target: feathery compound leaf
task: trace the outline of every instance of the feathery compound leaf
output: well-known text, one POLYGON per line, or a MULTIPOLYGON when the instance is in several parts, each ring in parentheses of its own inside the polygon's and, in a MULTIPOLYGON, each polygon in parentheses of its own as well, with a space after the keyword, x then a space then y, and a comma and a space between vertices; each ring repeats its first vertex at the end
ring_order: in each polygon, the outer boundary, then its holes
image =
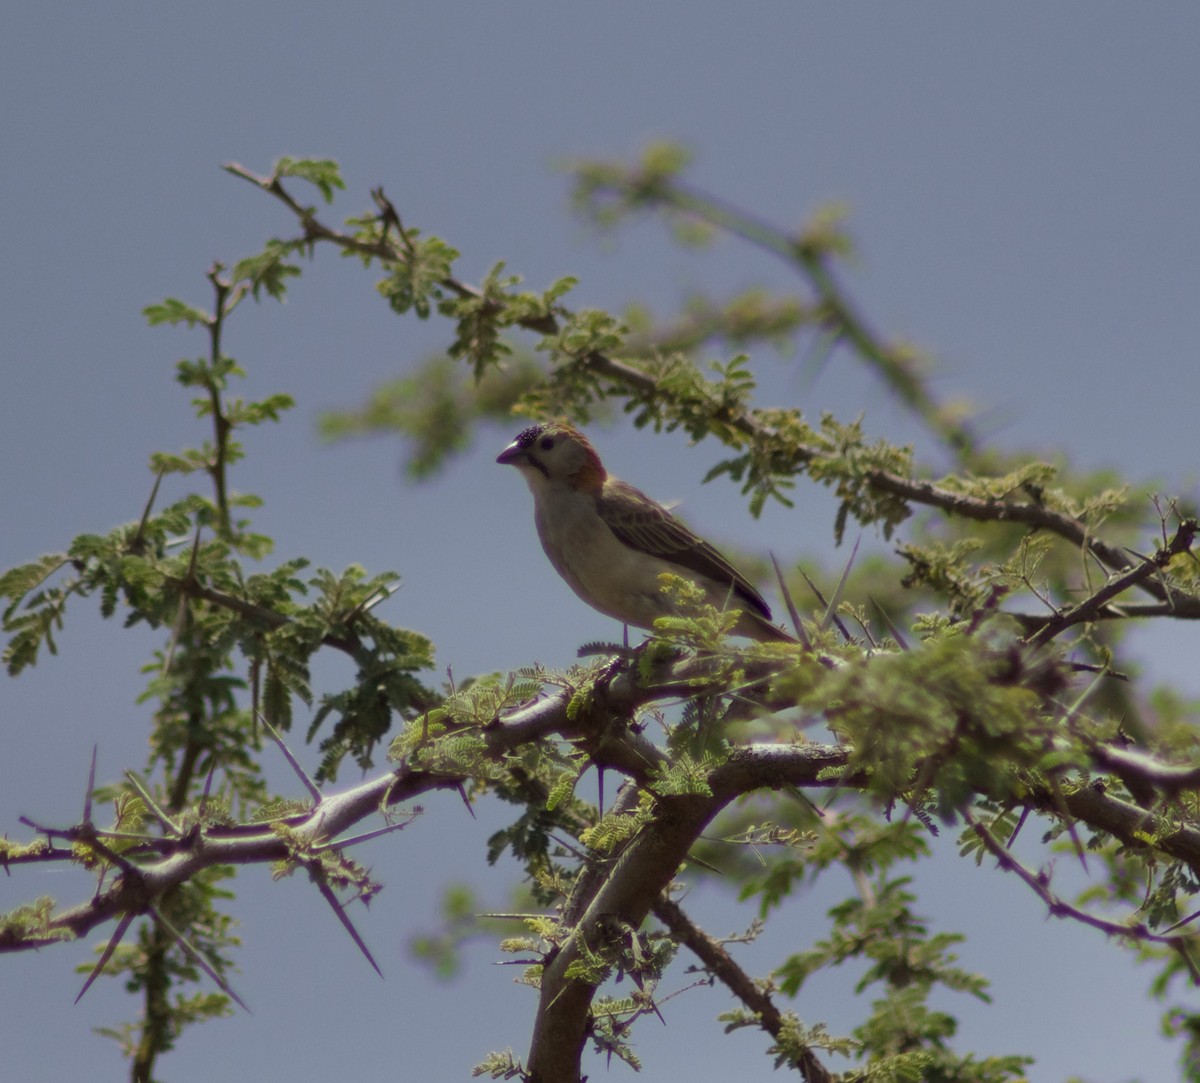
POLYGON ((3 660, 10 676, 16 676, 26 668, 36 663, 38 653, 43 642, 52 655, 58 652, 53 637, 53 629, 62 627, 61 592, 51 591, 45 595, 47 605, 25 614, 5 620, 5 629, 14 633, 3 654, 3 660))
POLYGON ((35 561, 12 568, 0 575, 0 597, 8 598, 12 604, 5 610, 5 616, 11 613, 20 602, 23 597, 68 563, 68 555, 61 553, 46 554, 35 561))
POLYGON ((630 813, 609 813, 593 826, 580 833, 580 841, 600 853, 607 853, 635 835, 649 822, 651 815, 649 806, 643 806, 630 813))
POLYGON ((551 789, 547 797, 545 806, 547 811, 553 811, 561 804, 572 796, 581 776, 578 772, 570 771, 563 773, 551 789))
POLYGON ((397 314, 403 314, 412 309, 420 319, 425 319, 431 314, 434 302, 441 302, 444 296, 443 283, 449 278, 453 264, 460 253, 436 237, 417 239, 415 231, 409 231, 405 259, 392 265, 391 274, 377 284, 377 289, 397 314))
POLYGON ((338 163, 331 159, 294 159, 286 156, 278 159, 273 170, 274 178, 293 177, 305 180, 314 185, 320 192, 326 204, 332 204, 335 190, 344 190, 345 186, 338 163))
POLYGON ((210 314, 173 297, 168 297, 159 303, 146 306, 143 310, 143 315, 150 326, 185 323, 189 326, 207 325, 213 320, 210 314))
POLYGON ((300 267, 287 259, 299 249, 295 242, 284 242, 273 239, 266 243, 262 252, 241 260, 234 266, 232 274, 235 281, 248 283, 253 297, 257 300, 263 291, 276 300, 282 300, 286 293, 287 279, 301 276, 300 267))

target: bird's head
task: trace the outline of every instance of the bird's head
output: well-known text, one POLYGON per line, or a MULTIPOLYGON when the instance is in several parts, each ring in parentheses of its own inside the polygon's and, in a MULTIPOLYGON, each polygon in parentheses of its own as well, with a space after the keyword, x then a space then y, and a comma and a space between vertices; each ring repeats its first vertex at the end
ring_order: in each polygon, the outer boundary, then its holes
POLYGON ((578 490, 599 492, 606 477, 606 472, 597 454, 585 437, 573 427, 564 423, 545 423, 532 426, 520 432, 514 440, 497 458, 497 463, 516 466, 535 490, 542 485, 560 483, 578 490))

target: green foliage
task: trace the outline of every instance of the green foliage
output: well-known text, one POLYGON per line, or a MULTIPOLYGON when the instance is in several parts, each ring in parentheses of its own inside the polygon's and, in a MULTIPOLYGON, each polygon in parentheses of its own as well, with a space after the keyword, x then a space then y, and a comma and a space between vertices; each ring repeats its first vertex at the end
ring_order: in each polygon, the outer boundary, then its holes
POLYGON ((586 761, 580 765, 580 769, 564 771, 552 787, 547 797, 546 804, 547 811, 552 812, 556 809, 566 800, 572 797, 583 771, 587 766, 586 761))
MULTIPOLYGON (((775 1043, 765 1051, 774 1056, 776 1069, 786 1066, 799 1067, 811 1060, 814 1051, 819 1050, 844 1056, 855 1055, 860 1049, 851 1038, 830 1035, 823 1023, 805 1027, 792 1013, 784 1015, 782 1027, 775 1036, 775 1043)), ((746 1025, 745 1017, 739 1013, 727 1013, 719 1018, 728 1021, 727 1032, 738 1026, 746 1025)))
MULTIPOLYGON (((660 592, 668 598, 677 614, 655 618, 655 634, 673 644, 684 644, 694 649, 718 651, 733 631, 741 614, 741 610, 728 608, 720 609, 706 602, 706 595, 695 583, 680 576, 663 572, 658 578, 660 592)), ((714 673, 710 680, 714 688, 727 687, 735 674, 714 673)), ((648 655, 643 661, 643 678, 650 680, 654 655, 648 655)))
MULTIPOLYGON (((7 668, 14 677, 54 652, 69 612, 91 598, 103 616, 160 632, 141 699, 152 711, 147 769, 92 795, 113 808, 111 829, 87 822, 44 841, 0 844, 6 866, 69 859, 100 877, 95 900, 119 926, 103 968, 144 1001, 140 1022, 109 1029, 145 1078, 186 1027, 229 1012, 234 948, 229 865, 208 865, 147 900, 122 898, 113 883, 152 883, 165 864, 249 837, 271 853, 279 877, 303 869, 350 928, 339 894, 368 901, 381 887, 324 829, 329 794, 287 800, 267 793, 258 757, 264 724, 320 742, 319 780, 332 782, 347 756, 364 771, 389 741, 377 811, 427 789, 452 788, 470 805, 494 795, 514 811, 488 841, 487 861, 509 857, 522 873, 522 936, 479 914, 469 888, 445 893, 442 928, 412 941, 413 954, 449 976, 468 937, 500 933, 546 1017, 584 999, 586 1015, 571 1019, 598 1055, 639 1066, 631 1037, 635 1022, 659 1010, 658 990, 678 949, 740 1001, 723 1022, 766 1030, 776 1064, 825 1080, 824 1055, 851 1059, 839 1080, 996 1083, 1024 1078, 1027 1058, 956 1052, 956 1018, 931 1000, 953 991, 988 1002, 987 980, 956 965, 957 934, 932 930, 919 914, 908 866, 927 859, 937 824, 964 825, 959 854, 1019 876, 1052 911, 1109 932, 1156 968, 1151 992, 1168 1003, 1164 1029, 1181 1040, 1188 1078, 1200 1078, 1200 1022, 1179 987, 1200 975, 1192 923, 1200 893, 1198 704, 1129 682, 1118 630, 1128 619, 1200 616, 1195 530, 1184 509, 1114 477, 981 448, 960 406, 933 398, 922 351, 877 338, 833 273, 852 249, 837 207, 818 213, 802 231, 781 232, 688 186, 682 150, 657 144, 634 167, 589 162, 576 166, 576 205, 604 229, 652 210, 690 244, 725 232, 782 258, 802 285, 794 297, 760 289, 693 301, 660 325, 638 305, 622 316, 567 304, 574 277, 531 291, 499 261, 476 286, 455 278, 456 248, 407 224, 379 189, 373 212, 332 228, 291 192, 302 181, 328 205, 343 184, 335 162, 281 158, 266 178, 229 166, 294 213, 300 231, 209 275, 210 309, 171 298, 145 308, 147 322, 205 329, 208 351, 175 367, 205 433, 192 447, 153 453, 151 495, 123 526, 80 533, 66 548, 0 574, 7 668), (229 320, 244 299, 279 298, 322 243, 379 270, 377 289, 396 314, 448 320, 445 351, 377 392, 361 410, 325 419, 327 437, 397 430, 410 440, 409 473, 425 479, 469 444, 477 423, 519 415, 588 421, 624 411, 635 425, 720 443, 724 455, 704 480, 731 479, 755 516, 771 501, 790 508, 805 481, 830 488, 839 503, 831 531, 840 543, 851 520, 897 542, 896 553, 806 572, 811 583, 838 582, 803 620, 805 644, 739 646, 729 640, 738 614, 710 606, 689 580, 663 576, 673 609, 645 645, 554 674, 537 666, 427 688, 433 644, 378 615, 397 574, 313 568, 300 556, 268 563, 276 543, 252 528, 260 498, 231 488, 244 428, 279 421, 294 402, 283 392, 246 402, 229 394, 244 370, 224 349, 229 320), (872 438, 867 423, 759 405, 754 362, 761 346, 820 358, 835 348, 869 368, 942 446, 954 469, 933 482, 911 449, 872 438), (758 913, 747 940, 832 870, 849 892, 828 910, 829 928, 755 980, 732 949, 690 922, 676 888, 713 870, 758 913), (813 992, 833 967, 851 967, 867 1004, 849 1036, 777 1008, 776 998, 813 992), (1010 847, 1033 820, 1045 852, 1086 856, 1093 879, 1070 904, 1051 891, 1049 869, 1025 869, 1010 847), (333 649, 354 662, 346 688, 314 688, 314 659, 333 649), (592 769, 619 778, 621 797, 606 810, 585 800, 579 781, 592 769), (188 492, 159 509, 158 484, 170 473, 188 492), (835 745, 807 744, 817 722, 834 733, 835 745), (122 941, 134 914, 156 914, 122 941), (189 988, 215 979, 219 994, 189 988)), ((29 947, 75 935, 63 911, 41 898, 0 919, 0 945, 29 947)), ((533 1049, 529 1069, 509 1052, 489 1055, 474 1074, 526 1079, 545 1050, 533 1049)))
MULTIPOLYGON (((466 731, 479 731, 506 709, 522 702, 540 691, 543 682, 514 674, 489 674, 466 680, 450 690, 438 705, 426 711, 407 725, 389 746, 388 757, 393 760, 419 760, 423 764, 445 760, 441 747, 448 737, 459 737, 466 731)), ((483 765, 473 758, 469 766, 471 771, 481 769, 483 765)), ((471 735, 477 746, 478 732, 471 735)))
POLYGON ((715 756, 707 756, 700 760, 696 760, 686 753, 679 753, 671 762, 654 780, 651 786, 651 792, 663 796, 674 796, 689 795, 712 796, 712 791, 709 782, 709 774, 722 760, 715 756))
POLYGON ((289 260, 292 255, 302 251, 302 246, 297 243, 286 244, 275 239, 267 242, 262 252, 238 261, 233 268, 233 279, 247 284, 255 300, 259 299, 263 292, 275 300, 283 300, 286 293, 287 280, 301 276, 300 268, 289 260))
POLYGON ((451 359, 468 361, 478 382, 489 369, 498 366, 503 358, 512 353, 512 347, 500 337, 504 326, 514 318, 508 302, 514 295, 509 291, 520 282, 519 276, 503 274, 504 265, 500 262, 489 271, 476 294, 445 301, 441 308, 443 314, 456 320, 457 334, 447 353, 451 359))
POLYGON ((396 576, 391 572, 369 577, 362 568, 354 565, 338 576, 322 569, 311 583, 320 592, 316 602, 306 611, 295 615, 288 629, 289 643, 310 651, 331 640, 338 640, 358 665, 354 685, 339 693, 324 696, 306 734, 311 741, 329 716, 338 716, 332 732, 319 746, 324 754, 319 777, 334 778, 341 759, 349 753, 364 770, 372 764, 372 750, 391 728, 394 713, 409 718, 429 704, 431 696, 414 674, 432 666, 432 647, 422 635, 391 627, 369 611, 395 589, 396 576))
POLYGON ((927 1000, 937 985, 987 1001, 986 980, 957 967, 951 948, 963 939, 955 934, 932 934, 910 908, 915 898, 908 889, 908 877, 887 877, 886 868, 891 862, 890 846, 874 847, 871 862, 879 864, 881 872, 862 887, 860 895, 830 909, 831 933, 808 950, 790 957, 775 973, 783 992, 794 995, 825 968, 856 962, 863 967, 856 991, 861 993, 873 986, 884 986, 884 997, 873 1002, 870 1017, 854 1031, 854 1052, 867 1061, 863 1072, 850 1072, 848 1078, 867 1080, 884 1079, 966 1081, 981 1079, 996 1081, 1021 1079, 1030 1059, 1019 1055, 978 1060, 954 1054, 947 1044, 958 1028, 952 1015, 930 1009, 927 1000))
MULTIPOLYGON (((0 945, 18 944, 29 940, 38 944, 69 940, 73 937, 67 930, 57 929, 50 924, 55 904, 50 896, 44 896, 0 915, 0 945)), ((7 865, 9 861, 26 856, 33 856, 45 851, 45 844, 40 842, 25 846, 15 846, 4 839, 3 849, 0 853, 0 859, 7 865)))
POLYGON ((869 775, 869 789, 885 802, 913 793, 918 800, 932 799, 938 815, 948 822, 981 792, 999 799, 1022 796, 1026 785, 1021 771, 1044 768, 1045 743, 1056 735, 1058 709, 1045 699, 1061 687, 1062 678, 1053 665, 1030 667, 1014 644, 966 634, 958 624, 931 634, 918 648, 851 661, 800 694, 801 705, 826 711, 829 725, 855 747, 853 763, 869 775))
POLYGON ((655 205, 677 180, 691 160, 691 154, 680 144, 662 141, 649 144, 636 168, 628 171, 619 165, 601 161, 573 161, 567 165, 574 181, 573 202, 576 210, 601 226, 610 228, 622 222, 630 213, 655 205))
POLYGON ((475 916, 478 908, 475 894, 468 886, 453 885, 443 890, 441 904, 442 926, 437 934, 413 936, 409 942, 409 951, 414 958, 432 967, 436 975, 444 980, 457 976, 461 969, 460 949, 464 940, 479 928, 475 916))
MULTIPOLYGON (((303 558, 252 571, 242 561, 265 558, 273 545, 232 510, 252 510, 262 503, 254 494, 231 494, 226 477, 243 452, 233 433, 279 418, 294 402, 289 394, 273 394, 252 402, 226 396, 231 382, 244 372, 219 346, 225 321, 244 294, 282 296, 284 280, 299 272, 283 260, 295 246, 271 243, 262 255, 238 263, 229 279, 218 264, 209 275, 217 299, 212 314, 173 298, 145 310, 149 324, 203 325, 210 331, 212 354, 178 362, 175 377, 183 387, 197 390, 195 416, 211 426, 213 437, 194 448, 150 457, 156 483, 139 519, 106 532, 79 534, 64 553, 48 555, 0 575, 8 671, 13 677, 38 661, 42 647, 53 654, 71 602, 95 597, 101 615, 164 630, 164 647, 145 668, 147 683, 141 700, 154 705, 148 771, 162 773, 162 782, 125 785, 97 792, 114 803, 122 839, 105 849, 80 844, 77 859, 102 869, 111 853, 134 852, 150 799, 179 825, 212 826, 231 811, 266 820, 283 808, 269 808, 256 754, 259 714, 282 730, 291 727, 293 700, 312 703, 308 664, 318 650, 339 649, 355 658, 359 678, 349 690, 326 694, 310 725, 310 736, 328 715, 338 719, 322 746, 328 778, 346 753, 367 764, 371 749, 391 727, 393 713, 412 715, 426 706, 430 697, 415 675, 433 662, 427 640, 378 619, 371 610, 394 589, 395 575, 370 576, 355 566, 338 576, 321 568, 305 579, 303 558), (158 483, 167 472, 196 477, 210 485, 155 511, 158 483), (220 770, 220 779, 202 799, 197 789, 210 769, 220 770)), ((197 953, 217 976, 231 968, 232 918, 221 909, 234 896, 216 885, 232 871, 215 866, 193 877, 159 906, 161 915, 191 948, 153 924, 142 927, 136 944, 115 946, 103 972, 124 975, 129 992, 144 994, 150 1007, 144 1022, 105 1031, 137 1059, 165 1053, 186 1026, 225 1014, 231 1009, 227 993, 162 997, 160 990, 209 980, 195 962, 197 953)), ((48 900, 9 915, 8 934, 20 939, 57 939, 71 934, 53 924, 48 900)), ((367 894, 367 881, 332 850, 319 857, 296 853, 328 880, 367 894)), ((293 164, 281 175, 305 175, 321 188, 333 184, 331 173, 293 164)), ((11 858, 32 852, 18 847, 11 858)))
POLYGON ((472 1077, 487 1075, 494 1079, 503 1079, 526 1078, 525 1070, 520 1060, 510 1050, 502 1052, 493 1052, 486 1057, 472 1069, 472 1077))
POLYGON ((168 297, 163 302, 147 306, 143 310, 143 315, 150 326, 165 324, 175 325, 183 323, 190 327, 198 325, 208 326, 213 320, 210 314, 175 298, 168 297))
POLYGON ((612 853, 642 830, 651 821, 652 807, 648 802, 644 802, 635 810, 627 813, 611 812, 602 817, 598 822, 580 833, 580 841, 598 853, 612 853))
POLYGON ((399 316, 411 310, 421 319, 427 319, 435 307, 446 298, 446 281, 450 276, 453 263, 460 254, 437 237, 420 238, 418 230, 409 230, 405 236, 406 259, 395 264, 387 277, 376 285, 380 293, 399 316))
POLYGON ((285 156, 278 159, 273 170, 273 178, 277 180, 288 177, 295 177, 306 181, 317 187, 325 203, 332 203, 336 191, 345 189, 338 163, 330 159, 295 159, 285 156))

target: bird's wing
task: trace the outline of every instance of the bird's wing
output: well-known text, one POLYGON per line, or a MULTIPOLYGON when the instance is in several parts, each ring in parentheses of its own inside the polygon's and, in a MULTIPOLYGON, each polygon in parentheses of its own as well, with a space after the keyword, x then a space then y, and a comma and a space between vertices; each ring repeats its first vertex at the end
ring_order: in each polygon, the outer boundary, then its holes
POLYGON ((770 621, 772 612, 757 590, 712 545, 700 538, 672 514, 634 487, 616 479, 608 478, 597 500, 599 514, 618 540, 628 547, 644 552, 721 583, 731 585, 736 595, 753 610, 770 621))

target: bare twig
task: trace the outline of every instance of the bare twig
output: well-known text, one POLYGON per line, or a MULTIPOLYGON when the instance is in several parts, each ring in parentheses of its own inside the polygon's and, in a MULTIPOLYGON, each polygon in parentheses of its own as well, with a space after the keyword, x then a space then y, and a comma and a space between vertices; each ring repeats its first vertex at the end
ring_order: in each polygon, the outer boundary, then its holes
MULTIPOLYGON (((985 847, 996 859, 1002 869, 1014 873, 1031 888, 1047 906, 1051 916, 1072 919, 1112 936, 1128 939, 1165 944, 1177 949, 1182 947, 1179 938, 1155 934, 1142 923, 1121 923, 1102 918, 1065 902, 1050 889, 1048 878, 1027 868, 969 812, 963 812, 964 818, 985 847)), ((1184 953, 1194 980, 1200 985, 1200 974, 1190 956, 1184 953)))
MULTIPOLYGON (((1095 619, 1095 615, 1104 609, 1111 600, 1134 586, 1145 585, 1178 554, 1191 551, 1197 530, 1197 520, 1190 519, 1182 521, 1173 538, 1153 555, 1142 558, 1141 563, 1115 578, 1084 601, 1068 610, 1048 619, 1045 625, 1028 640, 1032 646, 1043 646, 1068 627, 1095 619)), ((1166 596, 1167 588, 1160 583, 1155 587, 1166 596)))
MULTIPOLYGON (((696 955, 707 971, 728 988, 749 1010, 757 1015, 763 1030, 777 1039, 782 1036, 785 1019, 765 989, 740 967, 722 944, 694 923, 675 901, 665 896, 654 905, 654 913, 670 932, 675 940, 684 945, 696 955)), ((795 1066, 808 1083, 832 1083, 833 1076, 809 1049, 795 1060, 795 1066)))

